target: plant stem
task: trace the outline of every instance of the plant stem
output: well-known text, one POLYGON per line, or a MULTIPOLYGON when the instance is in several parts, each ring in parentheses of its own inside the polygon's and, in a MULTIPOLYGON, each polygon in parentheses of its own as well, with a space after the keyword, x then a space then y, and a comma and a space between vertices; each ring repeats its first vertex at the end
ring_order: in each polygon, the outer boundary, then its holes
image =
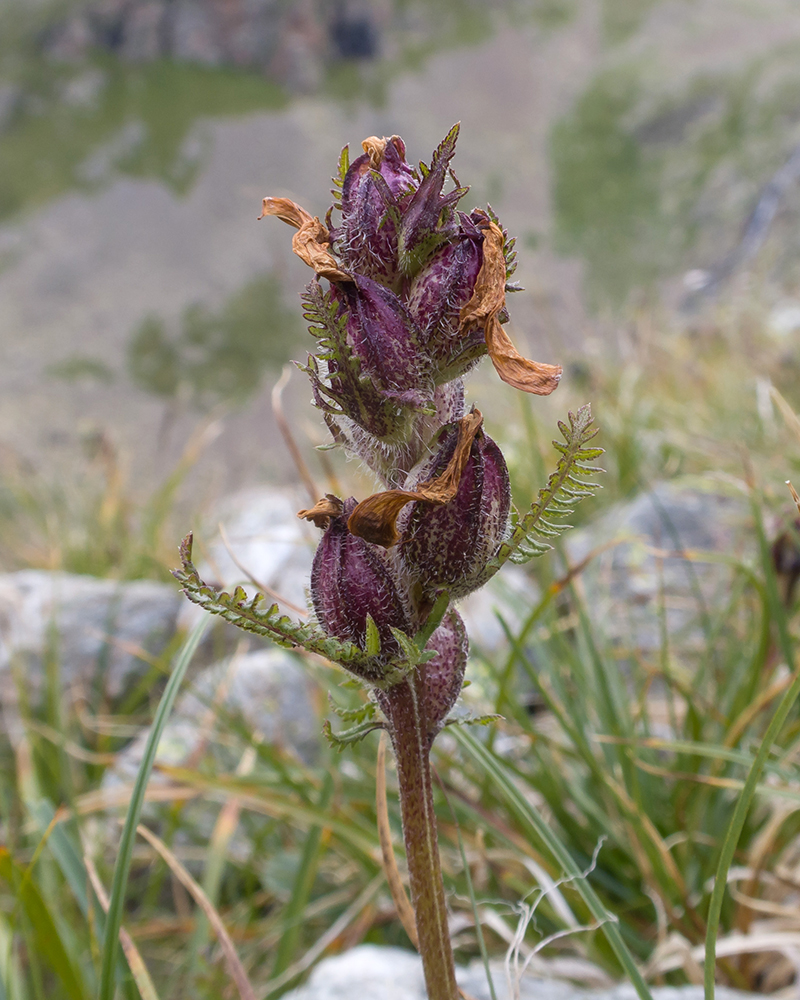
POLYGON ((424 687, 424 665, 411 672, 407 679, 389 689, 380 701, 388 718, 397 765, 402 819, 411 892, 426 985, 429 1000, 458 1000, 453 953, 450 942, 439 853, 429 757, 432 739, 429 734, 422 691, 424 687))

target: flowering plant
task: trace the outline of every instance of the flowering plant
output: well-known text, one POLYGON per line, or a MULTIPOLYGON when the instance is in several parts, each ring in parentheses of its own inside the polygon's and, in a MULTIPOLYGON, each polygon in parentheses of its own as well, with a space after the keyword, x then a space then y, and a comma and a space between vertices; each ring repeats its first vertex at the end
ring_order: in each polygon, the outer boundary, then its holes
POLYGON ((292 248, 317 274, 304 293, 305 314, 318 346, 303 367, 311 380, 315 401, 335 441, 372 469, 382 489, 359 502, 328 495, 300 514, 322 530, 312 569, 310 592, 315 623, 295 623, 238 588, 231 596, 202 582, 191 562, 191 535, 182 546, 183 569, 176 572, 189 599, 244 629, 327 657, 366 684, 372 696, 355 729, 335 737, 341 744, 381 727, 389 733, 397 762, 402 818, 417 939, 431 1000, 456 1000, 457 990, 437 844, 429 754, 462 689, 469 645, 463 621, 451 602, 481 587, 509 560, 520 562, 543 553, 565 525, 554 520, 594 489, 585 477, 599 470, 587 464, 601 453, 589 443, 596 432, 588 405, 559 425, 565 441, 554 444, 562 456, 546 487, 523 516, 512 510, 507 466, 500 449, 484 430, 481 411, 466 406, 462 376, 487 353, 502 381, 520 390, 545 396, 557 387, 562 368, 522 358, 503 328, 515 261, 514 244, 490 209, 457 210, 466 192, 450 168, 459 128, 456 124, 437 148, 429 164, 409 165, 401 138, 368 138, 352 164, 345 146, 334 183, 336 200, 324 223, 287 198, 264 198, 262 216, 276 216, 296 229, 292 248))

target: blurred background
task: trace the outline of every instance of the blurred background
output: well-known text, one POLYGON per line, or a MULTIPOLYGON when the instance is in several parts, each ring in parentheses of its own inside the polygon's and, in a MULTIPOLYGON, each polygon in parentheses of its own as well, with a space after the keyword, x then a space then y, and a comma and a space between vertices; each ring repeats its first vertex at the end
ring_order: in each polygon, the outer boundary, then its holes
MULTIPOLYGON (((273 221, 255 222, 263 195, 287 195, 323 217, 331 201, 328 181, 342 146, 372 134, 404 136, 411 160, 426 159, 454 120, 463 122, 455 170, 472 186, 465 205, 490 203, 518 241, 522 293, 512 299, 513 336, 532 357, 567 365, 563 387, 576 386, 602 353, 627 350, 632 315, 657 315, 661 332, 701 328, 721 308, 757 307, 770 334, 788 344, 800 326, 800 142, 800 11, 788 0, 492 0, 239 0, 2 0, 0 28, 0 460, 66 487, 113 452, 135 497, 170 475, 202 420, 218 421, 191 478, 193 495, 207 499, 256 481, 284 481, 295 474, 270 413, 270 391, 287 359, 303 360, 310 341, 299 316, 298 295, 309 274, 290 252, 290 232, 273 221)), ((285 396, 302 436, 317 445, 324 436, 298 372, 285 396)))
MULTIPOLYGON (((459 963, 478 960, 482 926, 489 955, 520 954, 541 974, 606 988, 626 974, 587 906, 583 885, 561 885, 564 866, 535 828, 543 820, 617 921, 637 965, 650 982, 697 983, 723 834, 777 704, 797 674, 800 521, 785 480, 800 481, 800 8, 795 0, 0 0, 0 999, 95 998, 104 941, 101 910, 86 893, 87 878, 110 887, 123 819, 166 678, 192 618, 172 576, 180 537, 194 527, 196 559, 206 580, 273 587, 292 616, 303 615, 316 530, 294 516, 325 491, 365 497, 374 486, 338 452, 314 450, 329 439, 302 372, 282 380, 282 426, 272 398, 289 360, 304 361, 311 344, 298 299, 310 273, 291 251, 291 230, 274 218, 257 222, 263 196, 288 196, 324 219, 342 145, 357 153, 365 136, 402 135, 411 161, 426 160, 455 121, 463 123, 453 168, 470 190, 463 207, 491 205, 517 242, 521 292, 509 297, 510 335, 526 356, 565 366, 559 389, 547 399, 511 392, 486 363, 468 376, 466 388, 507 457, 516 504, 524 510, 555 466, 557 421, 588 401, 601 431, 603 491, 580 505, 557 552, 505 572, 460 605, 472 640, 462 711, 504 717, 474 738, 445 732, 436 745, 443 862, 459 963), (288 426, 314 486, 304 484, 283 432, 288 426)), ((386 888, 376 827, 374 735, 340 757, 321 737, 330 692, 348 720, 361 719, 365 698, 325 667, 219 626, 202 644, 162 741, 143 819, 158 844, 136 841, 124 919, 143 960, 117 970, 126 999, 234 996, 217 933, 224 922, 259 997, 278 998, 324 956, 366 942, 410 948, 386 888), (214 932, 186 884, 188 869, 211 902, 214 932)), ((741 837, 719 926, 718 978, 734 986, 796 997, 800 919, 800 716, 787 714, 741 837)), ((403 867, 396 793, 390 769, 387 798, 396 852, 403 867)), ((484 980, 466 991, 488 999, 484 980)))

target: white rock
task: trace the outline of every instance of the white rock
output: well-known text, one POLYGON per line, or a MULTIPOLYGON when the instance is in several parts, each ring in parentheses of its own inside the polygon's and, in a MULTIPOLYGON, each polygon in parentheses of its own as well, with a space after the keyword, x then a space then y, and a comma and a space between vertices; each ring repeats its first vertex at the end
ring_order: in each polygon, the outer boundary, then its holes
POLYGON ((137 655, 138 648, 153 656, 162 650, 176 630, 178 610, 184 600, 176 587, 154 581, 115 581, 58 572, 25 570, 0 576, 0 680, 6 693, 13 687, 9 677, 12 666, 20 669, 31 692, 36 694, 43 686, 45 656, 50 649, 55 654, 62 689, 76 684, 97 685, 111 698, 121 695, 132 679, 148 670, 148 664, 137 655))
MULTIPOLYGON (((308 762, 314 759, 321 737, 321 723, 313 699, 313 679, 294 655, 273 646, 243 655, 235 655, 202 671, 188 683, 186 692, 180 696, 159 744, 156 762, 180 767, 203 746, 216 751, 215 733, 218 721, 222 731, 230 732, 232 719, 241 722, 246 730, 270 744, 283 747, 308 762)), ((142 732, 118 757, 115 763, 104 775, 103 787, 109 789, 134 780, 142 759, 150 729, 142 732)))
MULTIPOLYGON (((361 945, 345 953, 324 960, 317 965, 304 985, 286 994, 284 1000, 350 1000, 354 996, 360 1000, 425 1000, 426 994, 420 958, 414 953, 397 948, 372 945, 361 945)), ((510 990, 502 964, 492 962, 492 976, 498 1000, 636 1000, 637 996, 631 984, 624 983, 602 990, 588 990, 576 987, 566 981, 526 975, 510 990)), ((456 969, 458 984, 464 992, 478 1000, 490 1000, 491 996, 482 964, 478 961, 465 968, 456 969)), ((651 989, 654 1000, 703 1000, 703 986, 657 987, 651 989)), ((752 1000, 760 995, 740 992, 722 987, 715 992, 719 1000, 752 1000)))
POLYGON ((617 504, 594 524, 566 536, 566 547, 573 566, 597 549, 613 543, 593 559, 578 578, 590 616, 602 634, 615 644, 646 650, 661 648, 660 607, 663 599, 666 627, 671 643, 686 650, 703 648, 704 640, 702 625, 702 607, 720 607, 728 597, 732 570, 728 565, 713 561, 713 555, 744 556, 752 546, 752 532, 748 531, 748 506, 745 498, 723 493, 719 486, 710 485, 708 489, 664 483, 628 502, 617 504), (704 558, 704 553, 712 554, 712 560, 704 558))
POLYGON ((420 959, 416 954, 403 949, 370 945, 361 945, 349 951, 322 961, 313 970, 306 984, 286 995, 287 1000, 351 1000, 355 997, 361 1000, 424 1000, 426 995, 420 959))

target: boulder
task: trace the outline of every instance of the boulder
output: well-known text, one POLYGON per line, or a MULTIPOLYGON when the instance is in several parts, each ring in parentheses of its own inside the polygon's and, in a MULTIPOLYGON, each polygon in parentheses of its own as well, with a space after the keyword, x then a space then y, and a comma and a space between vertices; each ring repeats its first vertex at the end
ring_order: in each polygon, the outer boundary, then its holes
POLYGON ((24 98, 24 92, 18 84, 0 82, 0 136, 12 126, 16 117, 22 106, 24 98))
POLYGON ((167 4, 162 0, 146 0, 144 2, 134 5, 126 23, 121 49, 122 57, 133 62, 150 62, 164 55, 166 48, 167 24, 167 4))
POLYGON ((183 601, 177 586, 148 580, 123 582, 65 573, 40 570, 24 570, 0 576, 0 682, 6 695, 13 686, 10 677, 12 669, 19 671, 34 697, 43 688, 46 658, 52 654, 57 665, 62 688, 67 689, 77 685, 99 688, 111 698, 119 697, 132 681, 148 669, 147 659, 162 652, 178 628, 178 613, 183 601))
POLYGON ((633 499, 614 506, 592 525, 566 535, 566 548, 571 563, 575 566, 596 550, 597 554, 576 579, 585 599, 587 611, 600 633, 615 645, 651 652, 661 647, 660 610, 663 604, 666 629, 672 646, 687 651, 699 651, 705 643, 702 624, 704 609, 723 607, 729 595, 733 570, 719 556, 746 558, 752 554, 754 547, 747 499, 715 484, 686 486, 679 483, 663 483, 633 499))
MULTIPOLYGON (((239 762, 235 754, 230 754, 215 738, 216 726, 230 735, 232 725, 240 725, 257 739, 284 749, 308 764, 314 760, 322 737, 320 716, 314 698, 314 681, 296 655, 272 645, 250 653, 236 654, 203 670, 187 684, 187 690, 179 698, 159 744, 156 763, 180 766, 209 750, 223 768, 233 770, 239 762)), ((103 788, 110 788, 133 781, 140 765, 149 733, 147 728, 119 754, 115 763, 104 775, 103 788)))

